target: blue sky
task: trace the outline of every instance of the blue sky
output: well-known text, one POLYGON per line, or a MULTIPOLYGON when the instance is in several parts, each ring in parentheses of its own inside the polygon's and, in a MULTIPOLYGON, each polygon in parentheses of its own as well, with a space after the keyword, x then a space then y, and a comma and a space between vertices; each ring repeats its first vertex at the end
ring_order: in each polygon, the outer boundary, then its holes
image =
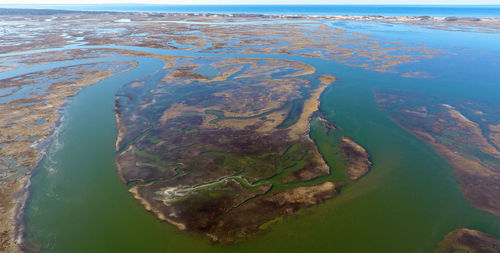
POLYGON ((486 5, 490 4, 495 5, 500 5, 500 0, 0 0, 0 4, 89 4, 112 3, 139 3, 162 4, 407 4, 416 5, 420 4, 425 5, 439 4, 462 5, 486 5))

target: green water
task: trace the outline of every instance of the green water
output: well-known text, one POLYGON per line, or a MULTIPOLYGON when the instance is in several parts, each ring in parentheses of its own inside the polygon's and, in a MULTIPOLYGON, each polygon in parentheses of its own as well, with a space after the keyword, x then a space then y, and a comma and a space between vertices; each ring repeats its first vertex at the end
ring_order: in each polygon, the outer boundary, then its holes
MULTIPOLYGON (((107 79, 85 89, 65 106, 63 124, 57 139, 40 165, 32 179, 32 191, 25 214, 27 229, 27 246, 30 251, 57 252, 430 252, 445 234, 456 228, 465 226, 500 236, 500 219, 471 207, 461 194, 451 167, 428 146, 390 120, 385 113, 377 110, 372 90, 381 87, 407 87, 411 89, 423 89, 424 80, 400 78, 394 75, 377 73, 318 60, 303 59, 317 67, 319 73, 329 73, 341 79, 326 90, 321 98, 321 108, 339 127, 337 134, 345 134, 362 144, 370 152, 374 165, 370 173, 359 182, 344 188, 339 196, 318 206, 302 211, 296 216, 272 226, 270 232, 242 243, 228 246, 213 245, 205 239, 177 231, 173 226, 159 221, 127 193, 127 187, 119 181, 114 165, 114 146, 117 132, 113 109, 116 90, 125 83, 137 79, 162 66, 159 61, 142 59, 135 70, 107 79)), ((331 143, 335 141, 332 134, 326 135, 320 127, 312 127, 311 137, 317 141, 321 151, 335 170, 338 166, 331 143)))

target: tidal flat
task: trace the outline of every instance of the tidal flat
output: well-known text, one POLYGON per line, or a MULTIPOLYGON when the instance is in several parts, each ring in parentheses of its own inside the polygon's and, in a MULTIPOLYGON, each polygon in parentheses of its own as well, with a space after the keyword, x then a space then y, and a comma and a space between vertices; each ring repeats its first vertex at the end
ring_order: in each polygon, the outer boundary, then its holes
POLYGON ((102 12, 36 13, 0 15, 0 21, 4 26, 0 59, 0 98, 2 131, 0 137, 1 209, 1 250, 34 252, 125 251, 200 252, 313 251, 368 252, 451 252, 458 250, 497 249, 500 226, 498 195, 500 162, 498 62, 498 18, 385 17, 134 13, 102 12), (467 44, 467 36, 475 36, 475 44, 467 44), (465 38, 443 42, 442 37, 465 38))

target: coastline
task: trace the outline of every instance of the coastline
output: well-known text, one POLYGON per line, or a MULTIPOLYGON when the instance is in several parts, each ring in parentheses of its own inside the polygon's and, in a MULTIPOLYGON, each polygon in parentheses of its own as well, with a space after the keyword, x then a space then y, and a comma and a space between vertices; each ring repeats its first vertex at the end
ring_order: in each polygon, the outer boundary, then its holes
POLYGON ((2 197, 10 200, 10 203, 2 203, 1 208, 5 210, 6 215, 2 215, 3 223, 0 229, 3 229, 2 240, 3 245, 0 250, 6 249, 10 252, 24 252, 25 225, 24 214, 24 209, 31 194, 31 178, 34 174, 40 163, 45 157, 50 146, 58 137, 60 130, 64 125, 64 110, 71 98, 79 93, 81 89, 87 86, 93 85, 104 79, 132 70, 137 66, 138 62, 131 62, 128 68, 116 73, 108 72, 107 76, 91 76, 80 81, 79 89, 73 90, 74 93, 57 99, 61 99, 64 101, 58 106, 53 106, 54 112, 56 114, 54 123, 49 134, 41 137, 32 146, 37 153, 32 162, 33 166, 30 166, 24 174, 15 175, 11 178, 7 177, 0 181, 0 185, 2 192, 2 197), (9 205, 4 207, 4 204, 9 205))
POLYGON ((133 4, 36 4, 32 5, 20 4, 13 4, 5 5, 5 7, 12 8, 55 9, 69 11, 94 11, 98 12, 115 11, 151 12, 186 13, 204 13, 225 14, 232 13, 255 14, 290 14, 313 15, 375 15, 398 16, 414 16, 427 15, 443 17, 448 16, 486 16, 491 15, 499 17, 500 4, 488 4, 471 5, 455 4, 440 5, 432 4, 419 4, 415 5, 403 4, 297 4, 218 4, 214 5, 192 4, 144 4, 137 3, 133 4))
POLYGON ((24 245, 24 240, 26 237, 26 225, 24 217, 24 210, 28 202, 31 195, 32 190, 31 183, 31 178, 36 172, 38 167, 47 154, 47 151, 52 143, 57 140, 60 131, 64 126, 64 112, 66 103, 60 107, 58 111, 59 115, 55 125, 54 129, 50 135, 40 141, 37 145, 42 145, 40 152, 41 155, 39 156, 35 166, 29 170, 29 174, 23 177, 18 178, 25 181, 22 186, 16 193, 17 196, 19 196, 15 210, 14 228, 15 234, 15 238, 14 242, 20 248, 19 252, 25 252, 24 245))
MULTIPOLYGON (((386 15, 349 15, 305 14, 266 14, 234 13, 218 13, 202 12, 196 13, 139 11, 101 11, 79 10, 45 9, 0 8, 0 15, 42 15, 42 16, 59 14, 63 15, 68 14, 97 14, 120 15, 127 14, 133 16, 144 14, 154 15, 155 17, 178 18, 194 18, 198 17, 209 18, 224 18, 226 23, 241 22, 242 18, 251 19, 246 22, 256 21, 252 19, 264 19, 264 21, 286 20, 291 21, 359 21, 389 23, 403 23, 411 25, 417 25, 432 26, 429 28, 442 29, 442 28, 432 27, 433 23, 440 22, 445 22, 450 25, 456 24, 474 26, 494 25, 493 29, 500 30, 500 17, 488 16, 443 16, 445 17, 426 15, 396 15, 392 16, 386 15), (236 21, 230 19, 241 19, 236 21)), ((131 22, 124 19, 120 22, 131 22)))

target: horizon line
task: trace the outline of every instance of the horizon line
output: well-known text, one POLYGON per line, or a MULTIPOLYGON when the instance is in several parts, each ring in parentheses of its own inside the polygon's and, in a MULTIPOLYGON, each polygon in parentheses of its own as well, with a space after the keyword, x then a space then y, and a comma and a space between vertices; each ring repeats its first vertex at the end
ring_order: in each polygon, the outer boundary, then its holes
POLYGON ((370 3, 348 4, 322 4, 318 3, 304 4, 285 4, 279 3, 269 4, 265 3, 259 4, 240 4, 236 3, 228 4, 219 3, 197 4, 179 4, 157 3, 132 3, 124 2, 122 3, 56 3, 43 3, 21 4, 16 4, 10 3, 4 4, 0 3, 0 7, 9 5, 14 6, 35 6, 52 5, 50 6, 59 5, 63 6, 68 5, 159 5, 182 6, 260 6, 264 5, 271 6, 309 6, 313 5, 320 6, 500 6, 500 2, 499 4, 374 4, 370 3))

